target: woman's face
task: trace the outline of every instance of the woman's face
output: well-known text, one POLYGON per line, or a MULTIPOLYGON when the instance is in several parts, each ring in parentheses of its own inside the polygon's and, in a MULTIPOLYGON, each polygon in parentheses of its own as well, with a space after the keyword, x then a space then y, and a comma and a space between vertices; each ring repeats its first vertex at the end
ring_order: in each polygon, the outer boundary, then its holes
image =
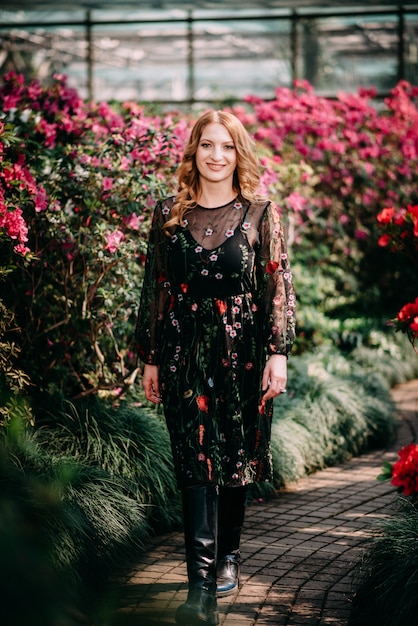
POLYGON ((232 186, 234 172, 237 164, 237 157, 234 142, 227 129, 221 123, 210 123, 203 129, 195 156, 196 165, 200 175, 201 183, 205 180, 209 182, 224 182, 230 180, 232 186))

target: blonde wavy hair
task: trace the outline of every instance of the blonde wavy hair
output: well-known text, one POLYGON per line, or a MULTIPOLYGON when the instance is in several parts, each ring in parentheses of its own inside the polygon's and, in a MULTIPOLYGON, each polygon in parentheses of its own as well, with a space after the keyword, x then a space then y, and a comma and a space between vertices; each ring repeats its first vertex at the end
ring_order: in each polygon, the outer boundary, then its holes
POLYGON ((219 110, 209 110, 200 116, 194 125, 177 171, 178 183, 178 188, 171 214, 171 219, 167 221, 164 227, 164 231, 167 235, 171 235, 174 228, 181 223, 186 212, 196 207, 199 194, 201 190, 199 172, 196 165, 195 157, 203 130, 208 124, 215 123, 222 124, 230 134, 235 146, 237 163, 233 179, 233 189, 243 200, 254 201, 259 197, 257 193, 260 182, 260 170, 254 147, 254 143, 237 117, 231 113, 219 110))

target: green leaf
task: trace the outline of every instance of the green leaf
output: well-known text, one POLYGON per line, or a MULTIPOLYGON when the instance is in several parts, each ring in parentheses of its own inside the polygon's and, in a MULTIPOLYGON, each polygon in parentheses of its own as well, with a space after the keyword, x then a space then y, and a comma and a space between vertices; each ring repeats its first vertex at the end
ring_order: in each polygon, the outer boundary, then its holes
POLYGON ((392 469, 392 464, 386 461, 384 461, 382 469, 382 473, 377 476, 377 480, 381 482, 387 481, 388 480, 392 477, 393 467, 392 469))

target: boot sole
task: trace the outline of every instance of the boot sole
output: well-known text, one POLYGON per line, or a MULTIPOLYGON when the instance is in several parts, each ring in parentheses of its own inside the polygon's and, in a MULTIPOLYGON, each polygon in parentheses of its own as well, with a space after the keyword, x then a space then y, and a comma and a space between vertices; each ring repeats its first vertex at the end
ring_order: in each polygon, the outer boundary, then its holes
POLYGON ((217 590, 216 592, 216 596, 219 598, 221 598, 229 596, 235 594, 238 590, 239 589, 238 584, 236 585, 230 589, 224 590, 217 590))

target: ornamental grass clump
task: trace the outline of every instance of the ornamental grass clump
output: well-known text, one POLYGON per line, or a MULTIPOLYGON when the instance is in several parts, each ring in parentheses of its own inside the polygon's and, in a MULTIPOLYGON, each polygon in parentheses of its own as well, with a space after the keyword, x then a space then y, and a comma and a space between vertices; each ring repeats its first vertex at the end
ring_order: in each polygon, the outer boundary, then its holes
POLYGON ((375 535, 370 541, 369 547, 356 572, 354 583, 357 590, 354 596, 350 626, 370 626, 375 624, 381 626, 403 626, 416 624, 418 612, 418 513, 416 507, 410 503, 403 502, 401 508, 395 515, 379 523, 375 535))
POLYGON ((100 467, 88 467, 80 459, 59 457, 42 448, 19 419, 12 418, 5 428, 0 429, 0 470, 1 474, 0 489, 0 543, 3 547, 0 568, 2 583, 0 591, 3 618, 12 608, 9 603, 14 602, 14 616, 19 616, 26 611, 19 603, 18 593, 22 594, 33 613, 40 604, 39 618, 18 621, 19 617, 12 617, 7 623, 28 623, 42 626, 73 623, 66 613, 74 608, 89 613, 104 610, 103 602, 114 598, 114 584, 118 576, 126 575, 143 549, 148 530, 145 507, 132 497, 123 481, 111 475, 100 467), (30 602, 35 590, 40 596, 30 602))
POLYGON ((151 532, 161 532, 171 529, 181 522, 179 497, 174 475, 169 436, 165 425, 156 412, 143 407, 136 407, 126 401, 115 407, 97 397, 71 402, 55 397, 48 402, 53 408, 38 410, 36 416, 36 438, 45 450, 60 457, 76 458, 86 466, 103 468, 111 477, 123 482, 131 498, 141 505, 146 505, 144 510, 151 532))
POLYGON ((367 376, 377 374, 382 377, 386 384, 391 387, 413 379, 418 376, 418 360, 415 352, 411 350, 409 341, 405 334, 398 334, 394 336, 385 331, 385 333, 374 330, 369 336, 366 344, 360 345, 353 350, 350 354, 350 360, 364 370, 367 376))
POLYGON ((389 387, 379 375, 365 374, 359 365, 326 347, 322 352, 318 350, 315 355, 305 355, 289 360, 288 394, 275 399, 275 413, 272 428, 272 450, 274 465, 274 483, 277 488, 286 487, 300 478, 319 469, 340 463, 374 446, 385 445, 392 439, 395 431, 395 406, 391 397, 389 387))

